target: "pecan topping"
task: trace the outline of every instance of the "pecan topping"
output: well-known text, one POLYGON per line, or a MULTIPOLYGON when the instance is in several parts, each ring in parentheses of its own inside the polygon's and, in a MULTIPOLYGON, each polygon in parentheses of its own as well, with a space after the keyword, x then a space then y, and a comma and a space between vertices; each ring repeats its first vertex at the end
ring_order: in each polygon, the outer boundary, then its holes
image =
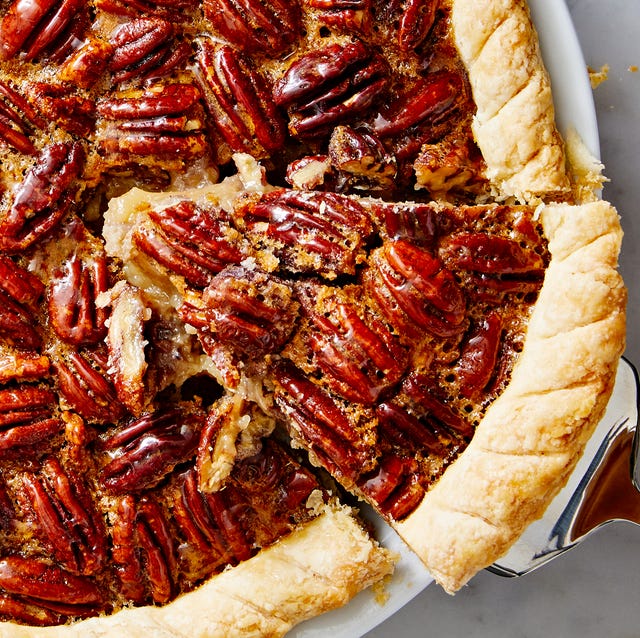
POLYGON ((283 145, 286 131, 283 119, 278 111, 264 79, 240 53, 226 45, 213 45, 209 40, 200 42, 200 50, 197 57, 206 103, 217 130, 233 152, 247 152, 258 158, 267 157, 283 145))
POLYGON ((31 138, 34 130, 46 128, 46 122, 42 119, 25 98, 17 90, 7 83, 0 80, 0 140, 20 152, 29 155, 36 155, 37 151, 31 138))
POLYGON ((12 204, 8 212, 0 221, 0 248, 11 253, 19 252, 30 246, 49 233, 55 228, 73 205, 79 185, 77 181, 84 163, 84 151, 81 143, 57 143, 45 148, 37 160, 35 167, 29 171, 16 191, 12 204))
POLYGON ((318 19, 322 24, 342 32, 349 33, 365 33, 369 31, 371 24, 370 16, 371 6, 371 0, 303 0, 304 5, 312 9, 318 10, 316 14, 318 19))
POLYGON ((239 49, 250 52, 262 52, 275 57, 289 50, 298 37, 300 28, 300 18, 297 0, 219 0, 204 0, 203 4, 205 15, 217 31, 229 42, 239 49))
POLYGON ((345 44, 332 44, 322 49, 307 53, 293 63, 275 87, 274 94, 276 104, 289 110, 289 131, 294 137, 314 137, 325 134, 336 124, 348 122, 367 111, 387 85, 389 72, 386 62, 380 55, 373 53, 359 40, 345 44))
POLYGON ((66 570, 74 574, 92 575, 101 570, 107 557, 104 523, 93 507, 92 498, 78 475, 67 473, 55 457, 48 457, 43 463, 42 471, 37 474, 25 473, 22 478, 22 489, 25 494, 27 507, 35 523, 36 533, 40 540, 66 570))

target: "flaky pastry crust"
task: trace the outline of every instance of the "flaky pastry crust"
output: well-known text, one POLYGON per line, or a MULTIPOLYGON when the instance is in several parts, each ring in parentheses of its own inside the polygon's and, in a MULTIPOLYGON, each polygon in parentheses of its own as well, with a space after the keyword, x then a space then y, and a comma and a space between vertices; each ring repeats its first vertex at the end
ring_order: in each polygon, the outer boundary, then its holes
POLYGON ((451 18, 455 42, 467 71, 477 109, 473 124, 473 132, 486 164, 486 175, 499 198, 514 196, 529 201, 534 197, 567 195, 570 187, 566 170, 563 142, 556 126, 550 82, 542 60, 537 37, 526 2, 519 0, 453 0, 451 18))
POLYGON ((540 295, 530 320, 523 350, 505 392, 491 405, 468 447, 428 493, 416 511, 396 526, 401 535, 422 559, 436 580, 450 593, 458 589, 478 571, 502 556, 528 525, 539 517, 566 481, 604 411, 614 383, 617 365, 624 346, 626 292, 616 266, 622 235, 616 211, 607 202, 599 201, 580 206, 550 205, 541 210, 541 219, 552 257, 540 295))
POLYGON ((148 606, 125 609, 109 616, 91 618, 74 624, 41 628, 0 622, 0 637, 5 638, 96 638, 105 636, 136 638, 188 636, 192 638, 281 637, 298 623, 345 604, 360 591, 393 571, 394 554, 373 542, 351 515, 348 508, 327 507, 320 516, 250 559, 212 578, 200 587, 161 607, 148 606))

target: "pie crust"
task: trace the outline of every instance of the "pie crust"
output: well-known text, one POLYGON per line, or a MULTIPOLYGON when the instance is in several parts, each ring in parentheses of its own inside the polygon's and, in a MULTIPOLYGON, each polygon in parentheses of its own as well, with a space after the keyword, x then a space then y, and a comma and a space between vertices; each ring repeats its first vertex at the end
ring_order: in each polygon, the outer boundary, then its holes
POLYGON ((608 203, 600 201, 576 207, 562 204, 543 207, 541 217, 552 256, 541 291, 529 323, 524 348, 514 368, 509 385, 488 410, 468 446, 409 517, 396 525, 398 531, 424 562, 436 580, 450 593, 460 588, 479 570, 489 565, 506 552, 528 524, 539 518, 570 474, 603 413, 613 387, 618 360, 624 348, 626 291, 616 267, 622 234, 617 213, 608 203))
POLYGON ((133 638, 189 636, 193 638, 276 637, 285 635, 294 625, 319 614, 344 605, 357 593, 392 572, 395 559, 393 553, 377 545, 356 521, 347 507, 327 506, 317 518, 253 557, 214 577, 198 588, 161 607, 135 607, 122 610, 109 616, 95 617, 69 625, 34 627, 0 622, 0 636, 8 638, 78 638, 108 636, 133 638))
POLYGON ((550 81, 541 57, 537 36, 525 0, 454 0, 452 4, 452 26, 457 49, 466 67, 477 110, 473 123, 473 132, 486 164, 486 176, 499 197, 515 196, 525 201, 537 196, 560 196, 569 194, 569 180, 566 172, 564 146, 556 127, 550 81))

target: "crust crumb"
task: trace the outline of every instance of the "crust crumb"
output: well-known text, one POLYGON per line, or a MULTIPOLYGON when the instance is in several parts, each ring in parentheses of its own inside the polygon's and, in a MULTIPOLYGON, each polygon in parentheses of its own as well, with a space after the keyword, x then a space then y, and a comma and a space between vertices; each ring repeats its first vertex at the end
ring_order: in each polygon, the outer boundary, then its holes
POLYGON ((588 66, 588 71, 591 85, 592 89, 595 89, 601 84, 607 80, 610 68, 608 64, 601 65, 599 72, 588 66))

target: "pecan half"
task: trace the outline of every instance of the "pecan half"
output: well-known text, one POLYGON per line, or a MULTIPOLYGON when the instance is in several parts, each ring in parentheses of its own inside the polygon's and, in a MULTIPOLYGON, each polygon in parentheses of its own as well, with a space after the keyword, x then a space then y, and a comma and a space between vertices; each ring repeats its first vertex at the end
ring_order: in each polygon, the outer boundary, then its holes
POLYGON ((20 446, 30 446, 49 439, 63 429, 63 424, 61 420, 53 416, 52 411, 56 401, 55 395, 50 389, 24 384, 12 389, 6 389, 0 390, 0 451, 20 446))
POLYGON ((147 497, 142 497, 137 501, 132 495, 119 498, 116 516, 111 529, 113 543, 112 552, 123 595, 134 603, 143 604, 150 598, 157 603, 166 603, 171 599, 175 585, 176 571, 175 548, 172 534, 162 507, 147 497))
MULTIPOLYGON (((267 157, 284 144, 286 130, 284 122, 267 87, 266 81, 262 76, 238 51, 227 45, 215 45, 208 40, 202 40, 200 44, 197 60, 207 108, 218 131, 233 152, 247 152, 259 159, 267 157)), ((221 162, 229 158, 220 157, 221 162)))
POLYGON ((85 6, 82 0, 36 0, 27 2, 23 0, 14 0, 0 23, 0 58, 7 60, 12 58, 20 52, 24 52, 24 60, 31 60, 37 57, 65 36, 65 32, 85 6))
POLYGON ((52 231, 72 207, 79 187, 77 179, 83 168, 85 154, 81 143, 56 143, 45 148, 38 158, 34 167, 26 175, 23 182, 19 185, 8 213, 0 221, 0 248, 9 253, 17 253, 24 250, 52 231))
POLYGON ((270 56, 276 57, 289 50, 300 34, 300 13, 297 0, 218 0, 204 0, 203 5, 205 15, 222 37, 239 49, 249 52, 263 52, 270 56))
POLYGON ((21 483, 28 509, 35 524, 35 531, 39 539, 52 554, 60 565, 73 574, 91 575, 101 570, 107 558, 106 541, 106 532, 101 516, 96 511, 90 494, 78 475, 66 472, 56 457, 49 457, 43 461, 42 470, 36 474, 30 472, 23 475, 21 483))
POLYGON ((109 61, 109 67, 116 82, 126 82, 134 79, 143 80, 150 77, 161 77, 184 65, 191 53, 191 48, 187 42, 177 38, 177 30, 174 22, 160 17, 144 17, 121 24, 111 35, 109 41, 113 51, 109 61))
POLYGON ((425 41, 435 22, 439 0, 405 0, 403 10, 399 20, 398 29, 398 43, 401 51, 410 51, 418 47, 425 41))
POLYGON ((322 49, 309 52, 294 61, 274 88, 275 103, 288 110, 290 118, 288 127, 292 136, 305 138, 321 136, 328 133, 335 124, 350 122, 368 110, 388 84, 389 69, 383 57, 370 51, 360 40, 343 44, 332 44, 322 49))
POLYGON ((215 275, 230 264, 238 264, 248 256, 248 251, 238 232, 232 229, 223 211, 216 209, 205 209, 198 206, 193 202, 186 200, 173 206, 158 210, 153 209, 149 211, 149 216, 154 225, 141 227, 133 232, 132 240, 137 247, 171 272, 183 277, 188 284, 200 288, 206 287, 215 275))
POLYGON ((304 314, 309 320, 309 326, 303 330, 304 340, 313 355, 313 361, 324 373, 323 381, 336 393, 348 400, 367 405, 375 404, 381 395, 400 381, 407 366, 407 355, 396 339, 380 321, 369 315, 359 313, 357 305, 333 295, 331 290, 309 283, 298 286, 297 291, 304 314))
POLYGON ((174 20, 183 20, 188 19, 191 15, 188 10, 194 8, 199 5, 199 0, 96 0, 95 3, 98 8, 104 11, 118 15, 129 16, 135 16, 141 14, 162 16, 174 20))
POLYGON ((102 119, 98 132, 98 145, 108 155, 116 155, 110 159, 117 164, 121 159, 126 161, 133 156, 154 157, 161 165, 163 161, 180 165, 203 156, 208 148, 205 132, 204 115, 200 101, 201 94, 196 86, 186 83, 152 84, 142 89, 128 89, 116 95, 98 101, 97 110, 102 119))
POLYGON ((371 26, 371 0, 302 0, 305 6, 316 10, 314 16, 322 25, 348 34, 357 33, 361 34, 368 33, 371 26))
POLYGON ((86 137, 93 132, 95 125, 95 104, 92 99, 76 94, 73 86, 66 84, 56 84, 41 82, 29 82, 26 87, 29 93, 29 99, 34 106, 46 120, 54 122, 63 129, 79 137, 86 137))
POLYGON ((108 275, 105 254, 93 255, 84 259, 75 252, 54 274, 49 286, 48 297, 48 308, 50 323, 55 332, 63 341, 77 346, 95 344, 101 341, 107 334, 106 322, 108 315, 107 309, 96 304, 97 297, 108 289, 108 275))
POLYGON ((33 108, 25 97, 9 84, 0 79, 0 140, 4 141, 7 145, 22 153, 29 155, 36 155, 37 151, 31 138, 36 130, 46 128, 46 123, 33 108))
POLYGON ((199 441, 199 432, 203 425, 205 416, 200 412, 188 412, 184 409, 172 408, 144 415, 130 423, 104 441, 103 447, 113 458, 103 468, 101 474, 101 483, 112 492, 118 494, 143 490, 153 486, 173 470, 176 465, 194 455, 199 441))
POLYGON ((466 298, 451 272, 431 252, 403 240, 392 241, 388 242, 374 252, 372 261, 373 267, 365 277, 367 290, 387 319, 400 334, 405 334, 411 339, 421 338, 423 329, 443 338, 463 332, 466 315, 466 298))
POLYGON ((316 273, 331 279, 340 274, 354 274, 358 264, 364 262, 364 247, 372 231, 372 225, 365 211, 358 202, 338 194, 312 191, 304 192, 282 189, 267 193, 256 201, 248 200, 236 207, 236 214, 248 232, 249 239, 259 248, 264 248, 265 238, 274 242, 267 244, 281 261, 281 268, 294 272, 316 273))

